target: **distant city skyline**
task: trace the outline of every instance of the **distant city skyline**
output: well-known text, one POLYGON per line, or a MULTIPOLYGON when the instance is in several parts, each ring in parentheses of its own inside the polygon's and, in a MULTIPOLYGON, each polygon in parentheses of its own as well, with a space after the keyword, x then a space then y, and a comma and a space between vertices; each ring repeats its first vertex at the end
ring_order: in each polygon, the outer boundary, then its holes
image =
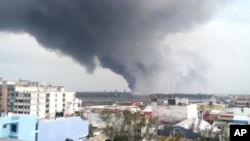
MULTIPOLYGON (((220 6, 217 11, 213 13, 209 21, 196 25, 190 30, 171 33, 166 35, 162 45, 160 45, 161 51, 164 57, 169 58, 166 66, 173 63, 174 68, 170 70, 166 69, 158 73, 155 79, 144 79, 141 74, 139 79, 145 82, 139 83, 135 92, 149 93, 153 92, 158 93, 207 93, 230 94, 246 94, 250 93, 250 62, 249 64, 250 43, 249 39, 250 35, 250 18, 248 14, 250 11, 250 1, 246 0, 240 1, 230 1, 220 6), (170 46, 171 48, 165 47, 163 46, 170 46), (153 83, 146 83, 152 81, 153 83)), ((36 39, 27 33, 12 33, 0 30, 0 77, 6 80, 16 80, 20 79, 50 83, 54 85, 64 85, 66 89, 74 91, 116 91, 130 91, 127 81, 120 75, 113 72, 109 69, 98 66, 93 73, 86 73, 86 67, 75 61, 69 55, 65 55, 59 52, 46 49, 39 44, 36 39)))

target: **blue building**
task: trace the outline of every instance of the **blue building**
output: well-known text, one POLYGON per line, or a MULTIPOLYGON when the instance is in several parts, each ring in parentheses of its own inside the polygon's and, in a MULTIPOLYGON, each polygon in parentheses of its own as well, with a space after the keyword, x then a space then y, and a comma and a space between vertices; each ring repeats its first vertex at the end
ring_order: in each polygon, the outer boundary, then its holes
POLYGON ((29 115, 22 115, 14 116, 15 115, 11 116, 0 117, 0 137, 10 138, 22 140, 27 141, 36 141, 36 138, 38 138, 38 120, 37 116, 29 115))
POLYGON ((16 139, 26 141, 65 141, 66 138, 74 140, 72 141, 77 141, 80 139, 84 138, 88 135, 89 131, 89 125, 88 121, 84 120, 83 120, 79 117, 74 117, 62 118, 44 121, 38 121, 38 117, 34 115, 12 115, 8 116, 0 117, 0 137, 7 138, 16 139))

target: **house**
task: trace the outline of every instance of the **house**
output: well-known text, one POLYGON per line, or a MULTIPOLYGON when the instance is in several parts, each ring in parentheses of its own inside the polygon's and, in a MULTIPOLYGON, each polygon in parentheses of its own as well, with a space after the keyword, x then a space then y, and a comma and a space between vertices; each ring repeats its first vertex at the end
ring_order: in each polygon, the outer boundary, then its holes
POLYGON ((211 129, 211 125, 207 122, 205 120, 199 119, 188 119, 184 120, 174 125, 174 127, 181 127, 186 129, 190 129, 193 128, 193 131, 197 133, 197 132, 202 131, 209 130, 211 129))
POLYGON ((211 125, 209 123, 204 120, 200 119, 186 119, 174 125, 171 130, 171 135, 174 136, 177 134, 180 135, 182 135, 182 137, 190 139, 193 139, 198 137, 200 133, 207 133, 210 129, 211 131, 211 125))

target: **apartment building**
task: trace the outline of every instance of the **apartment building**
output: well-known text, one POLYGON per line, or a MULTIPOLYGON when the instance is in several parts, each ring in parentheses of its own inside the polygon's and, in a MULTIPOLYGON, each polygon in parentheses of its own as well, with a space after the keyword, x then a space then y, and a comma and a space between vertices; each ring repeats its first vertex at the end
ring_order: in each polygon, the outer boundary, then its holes
POLYGON ((2 80, 0 83, 0 103, 1 103, 0 107, 2 111, 10 112, 20 114, 28 114, 37 115, 40 119, 47 118, 51 118, 55 116, 56 112, 64 111, 65 115, 69 115, 74 113, 79 110, 79 108, 81 105, 81 101, 75 97, 75 92, 69 92, 65 90, 63 86, 56 86, 48 85, 37 82, 33 82, 26 80, 20 80, 15 82, 2 80))

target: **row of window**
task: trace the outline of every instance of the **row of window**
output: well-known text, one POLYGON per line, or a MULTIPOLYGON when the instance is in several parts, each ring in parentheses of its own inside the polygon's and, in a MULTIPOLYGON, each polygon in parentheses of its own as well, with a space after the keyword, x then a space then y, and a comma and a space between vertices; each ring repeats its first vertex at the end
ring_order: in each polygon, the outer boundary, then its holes
POLYGON ((23 99, 17 100, 16 98, 15 102, 22 103, 30 103, 30 100, 21 100, 23 99))
POLYGON ((30 109, 30 106, 25 106, 19 105, 21 106, 15 106, 15 108, 24 109, 30 109))
MULTIPOLYGON (((18 94, 19 93, 9 93, 10 96, 15 97, 16 96, 17 98, 18 94)), ((24 97, 30 97, 30 94, 24 94, 24 97)))
POLYGON ((17 111, 15 111, 12 113, 19 114, 30 114, 30 112, 17 111))

